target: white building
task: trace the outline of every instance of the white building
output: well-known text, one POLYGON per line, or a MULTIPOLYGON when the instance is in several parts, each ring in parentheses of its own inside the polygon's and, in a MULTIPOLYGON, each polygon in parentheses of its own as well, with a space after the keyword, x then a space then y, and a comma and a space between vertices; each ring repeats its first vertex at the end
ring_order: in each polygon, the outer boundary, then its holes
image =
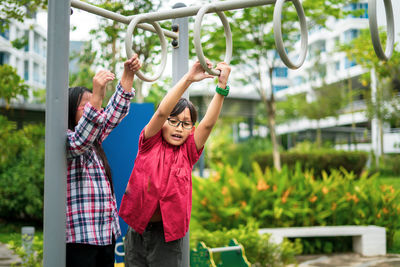
POLYGON ((33 91, 45 88, 46 80, 46 33, 44 29, 37 24, 36 20, 27 19, 23 23, 15 21, 11 23, 6 31, 0 33, 0 65, 7 64, 17 69, 17 72, 20 77, 24 79, 29 88, 29 102, 33 100, 33 91), (10 42, 17 39, 26 41, 26 45, 20 49, 15 48, 10 42))
MULTIPOLYGON (((359 81, 360 75, 368 71, 347 58, 345 54, 336 52, 336 43, 346 43, 357 37, 361 29, 369 28, 368 13, 368 1, 363 0, 358 3, 350 4, 347 8, 351 10, 363 9, 365 12, 359 17, 350 15, 346 18, 338 20, 333 20, 329 21, 326 28, 320 28, 314 29, 309 32, 308 51, 308 56, 303 66, 298 70, 293 71, 289 70, 286 76, 289 82, 289 86, 283 89, 275 87, 275 91, 277 99, 283 99, 285 95, 292 94, 307 93, 307 98, 312 98, 312 88, 317 88, 322 85, 323 81, 329 84, 334 84, 344 80, 351 79, 353 88, 362 87, 359 81), (317 59, 319 67, 318 72, 312 70, 313 64, 317 59)), ((337 118, 327 118, 323 119, 319 122, 319 126, 322 130, 323 136, 327 140, 339 145, 337 147, 343 149, 354 149, 354 145, 351 144, 351 133, 355 134, 356 141, 364 144, 357 145, 357 149, 368 150, 366 151, 375 150, 379 145, 377 142, 378 138, 374 129, 374 124, 370 122, 366 116, 364 111, 366 106, 363 100, 353 102, 353 110, 359 110, 355 112, 347 112, 341 115, 337 118)), ((294 132, 300 141, 306 139, 314 140, 318 126, 318 122, 306 119, 300 119, 276 126, 278 135, 285 136, 289 139, 293 138, 294 132)), ((400 142, 400 136, 392 131, 387 127, 384 132, 384 153, 400 152, 395 144, 400 142)), ((300 51, 300 41, 296 46, 296 51, 300 51)), ((298 55, 294 52, 290 56, 296 59, 298 55)), ((288 144, 293 143, 293 140, 288 140, 288 144)))

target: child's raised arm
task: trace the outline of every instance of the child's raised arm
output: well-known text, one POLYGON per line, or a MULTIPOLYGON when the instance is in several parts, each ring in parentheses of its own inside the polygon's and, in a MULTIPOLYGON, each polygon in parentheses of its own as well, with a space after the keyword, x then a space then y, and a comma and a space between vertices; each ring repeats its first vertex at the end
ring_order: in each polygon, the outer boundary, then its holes
MULTIPOLYGON (((150 121, 145 128, 144 132, 145 140, 153 136, 158 132, 159 132, 165 122, 173 109, 183 94, 193 81, 194 82, 200 81, 206 78, 213 78, 213 76, 206 73, 199 62, 197 61, 191 68, 179 81, 166 95, 161 102, 158 108, 153 116, 150 121)), ((208 61, 207 63, 211 65, 208 61)))
POLYGON ((104 126, 101 135, 101 141, 103 141, 110 133, 122 120, 128 113, 130 108, 130 101, 134 95, 132 89, 135 72, 139 70, 141 66, 141 63, 139 59, 137 54, 136 54, 124 62, 124 70, 120 82, 117 87, 115 92, 110 99, 104 111, 105 118, 104 122, 104 126))
POLYGON ((141 63, 137 54, 136 54, 131 57, 131 58, 124 62, 124 70, 123 74, 121 78, 121 85, 125 91, 130 92, 131 92, 132 89, 135 72, 139 70, 141 67, 141 63))
MULTIPOLYGON (((199 124, 194 133, 194 138, 197 150, 200 150, 204 145, 209 136, 209 135, 219 116, 223 103, 224 99, 224 95, 217 92, 214 96, 210 104, 204 117, 199 124)), ((220 70, 222 72, 218 78, 218 87, 222 89, 226 89, 228 79, 231 69, 229 65, 224 62, 222 62, 217 65, 216 69, 220 70)))

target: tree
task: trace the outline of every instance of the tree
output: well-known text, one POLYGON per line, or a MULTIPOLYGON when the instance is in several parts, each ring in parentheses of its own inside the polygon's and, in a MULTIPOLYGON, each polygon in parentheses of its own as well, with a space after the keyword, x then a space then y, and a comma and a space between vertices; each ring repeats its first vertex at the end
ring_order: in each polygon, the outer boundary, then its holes
POLYGON ((37 10, 44 9, 47 7, 47 0, 2 0, 0 3, 0 32, 2 32, 8 28, 10 23, 12 19, 23 22, 25 18, 33 18, 37 10))
POLYGON ((16 69, 9 65, 5 64, 0 66, 0 98, 4 99, 6 103, 6 108, 8 109, 11 100, 20 96, 24 97, 28 97, 28 85, 25 84, 23 79, 18 75, 16 69))
POLYGON ((308 102, 309 101, 300 102, 303 104, 299 107, 300 109, 300 113, 309 119, 317 121, 317 134, 316 143, 319 148, 322 144, 322 140, 320 124, 320 120, 327 117, 335 117, 339 116, 340 109, 342 109, 347 104, 346 99, 345 91, 343 85, 339 84, 323 84, 321 87, 313 89, 312 101, 308 102))
MULTIPOLYGON (((245 75, 243 81, 247 84, 252 84, 260 96, 264 105, 268 120, 267 124, 273 146, 273 151, 274 167, 279 170, 281 169, 279 147, 275 130, 276 118, 276 106, 273 85, 273 74, 278 62, 278 58, 274 52, 275 46, 272 23, 274 5, 252 8, 247 8, 241 11, 229 12, 233 20, 231 24, 234 46, 232 65, 240 64, 241 72, 245 75)), ((324 26, 328 17, 333 17, 337 18, 349 14, 341 8, 351 0, 303 0, 302 4, 306 14, 309 29, 319 25, 324 26)), ((282 27, 285 34, 285 42, 286 46, 289 50, 297 39, 298 36, 296 27, 297 15, 291 1, 284 4, 284 11, 282 15, 282 27)), ((209 36, 203 37, 202 43, 210 42, 215 46, 207 51, 207 56, 221 60, 221 57, 224 47, 223 28, 214 26, 209 27, 209 36)))
MULTIPOLYGON (((400 52, 394 49, 393 54, 389 61, 386 62, 382 61, 377 57, 373 48, 371 38, 368 30, 362 30, 357 38, 353 39, 350 43, 344 44, 339 47, 339 51, 344 51, 349 59, 353 60, 367 70, 372 70, 376 73, 377 81, 376 93, 372 96, 371 91, 366 91, 364 95, 367 106, 366 115, 371 120, 376 118, 378 120, 378 124, 381 140, 381 146, 380 150, 383 151, 383 125, 385 122, 395 124, 399 122, 400 100, 398 96, 398 93, 400 89, 399 77, 400 73, 400 52)), ((367 72, 360 77, 360 79, 362 84, 366 86, 371 83, 371 72, 367 72)), ((383 32, 380 37, 381 40, 386 40, 386 36, 383 32)), ((385 47, 385 43, 381 46, 385 47)))
POLYGON ((93 46, 91 42, 87 42, 82 50, 71 55, 70 59, 77 59, 77 66, 79 67, 79 71, 77 72, 70 73, 69 78, 69 83, 71 87, 76 86, 83 86, 88 88, 92 88, 92 80, 95 74, 92 68, 94 64, 97 53, 92 47, 93 46))

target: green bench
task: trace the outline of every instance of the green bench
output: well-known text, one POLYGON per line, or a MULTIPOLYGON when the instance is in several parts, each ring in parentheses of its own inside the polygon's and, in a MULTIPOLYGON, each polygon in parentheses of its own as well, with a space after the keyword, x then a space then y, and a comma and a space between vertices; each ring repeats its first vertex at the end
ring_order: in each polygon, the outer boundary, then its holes
POLYGON ((235 239, 231 239, 227 247, 209 248, 202 242, 198 242, 197 248, 191 250, 190 255, 190 266, 193 267, 250 267, 251 265, 248 261, 244 253, 244 249, 235 239), (216 265, 213 258, 213 253, 220 253, 221 263, 216 265))

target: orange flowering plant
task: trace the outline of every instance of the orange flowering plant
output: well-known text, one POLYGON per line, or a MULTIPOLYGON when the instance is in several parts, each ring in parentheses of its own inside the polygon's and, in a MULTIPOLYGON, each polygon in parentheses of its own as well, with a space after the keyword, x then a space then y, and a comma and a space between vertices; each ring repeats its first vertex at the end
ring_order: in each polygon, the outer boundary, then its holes
POLYGON ((247 225, 250 221, 255 220, 260 228, 275 227, 345 225, 375 225, 385 227, 387 232, 388 249, 392 244, 395 231, 400 228, 400 192, 391 186, 381 184, 376 174, 371 176, 365 172, 358 177, 345 169, 331 170, 329 174, 323 171, 321 177, 316 178, 312 171, 303 170, 298 164, 292 171, 285 167, 280 172, 267 168, 263 171, 255 162, 251 174, 245 174, 240 171, 238 166, 232 166, 220 164, 214 167, 214 173, 207 179, 193 177, 193 204, 192 219, 203 228, 212 231, 237 228, 241 225, 247 225))

